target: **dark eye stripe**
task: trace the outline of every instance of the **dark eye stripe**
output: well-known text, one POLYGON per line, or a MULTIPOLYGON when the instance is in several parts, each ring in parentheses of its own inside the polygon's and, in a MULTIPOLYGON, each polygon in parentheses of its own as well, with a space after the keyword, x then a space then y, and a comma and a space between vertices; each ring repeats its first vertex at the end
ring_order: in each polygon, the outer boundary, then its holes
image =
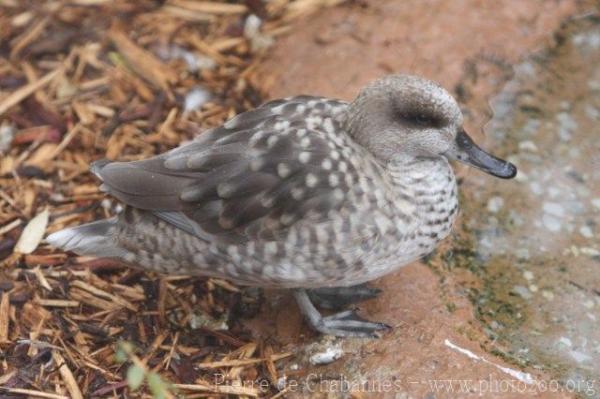
POLYGON ((401 113, 400 118, 402 122, 407 123, 414 126, 423 127, 433 127, 438 128, 443 126, 445 121, 441 118, 431 115, 420 113, 412 112, 407 113, 401 113))

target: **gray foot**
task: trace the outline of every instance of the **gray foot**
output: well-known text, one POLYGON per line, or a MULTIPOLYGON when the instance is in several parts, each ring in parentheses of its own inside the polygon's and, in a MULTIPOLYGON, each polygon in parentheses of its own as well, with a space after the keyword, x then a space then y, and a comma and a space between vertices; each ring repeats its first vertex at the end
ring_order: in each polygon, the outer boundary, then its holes
POLYGON ((322 333, 342 337, 353 337, 376 338, 379 332, 390 329, 390 326, 383 323, 373 322, 368 321, 360 317, 353 310, 345 311, 328 316, 322 316, 312 303, 306 290, 299 289, 294 291, 295 297, 299 306, 301 311, 313 329, 322 333))
POLYGON ((380 289, 370 287, 365 284, 359 284, 359 285, 348 287, 330 287, 306 290, 312 302, 319 307, 326 309, 340 310, 346 308, 350 305, 374 298, 381 293, 380 289))

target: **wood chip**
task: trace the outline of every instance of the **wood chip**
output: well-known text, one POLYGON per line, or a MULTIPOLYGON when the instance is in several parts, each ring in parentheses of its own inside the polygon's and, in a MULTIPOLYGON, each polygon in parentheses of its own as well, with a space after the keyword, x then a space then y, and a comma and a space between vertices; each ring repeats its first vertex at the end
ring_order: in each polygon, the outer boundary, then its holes
POLYGON ((0 117, 8 110, 22 101, 36 91, 40 89, 52 81, 62 70, 58 69, 55 70, 50 72, 41 78, 36 81, 32 82, 21 88, 15 91, 7 97, 4 100, 0 101, 0 117))
POLYGON ((49 219, 49 213, 48 209, 46 209, 37 215, 27 224, 15 246, 14 252, 21 254, 30 254, 35 250, 43 238, 49 219))
POLYGON ((47 266, 63 264, 67 258, 67 255, 63 253, 56 254, 42 255, 37 255, 31 254, 25 256, 25 264, 29 266, 36 266, 40 265, 47 266))
POLYGON ((171 16, 178 17, 189 21, 200 22, 209 22, 214 21, 214 16, 206 13, 193 11, 181 7, 166 5, 161 9, 162 12, 171 16))
POLYGON ((52 292, 52 288, 44 275, 41 270, 39 266, 35 268, 33 272, 41 286, 47 290, 52 292))
POLYGON ((74 377, 72 372, 67 365, 64 358, 62 356, 58 351, 52 351, 52 357, 63 379, 72 399, 83 399, 82 393, 74 377))
POLYGON ((68 399, 70 397, 62 395, 49 393, 28 389, 16 388, 0 387, 0 390, 5 392, 14 394, 27 395, 33 398, 61 399, 68 399))
POLYGON ((86 291, 79 289, 71 289, 69 292, 69 296, 74 300, 82 302, 90 306, 109 311, 117 310, 122 307, 110 301, 99 298, 93 295, 86 291))
POLYGON ((109 300, 116 305, 119 305, 127 308, 133 311, 137 311, 137 307, 128 301, 123 298, 117 296, 113 294, 109 293, 80 280, 77 280, 72 283, 71 287, 77 287, 89 292, 92 294, 109 300))
POLYGON ((160 61, 151 53, 140 47, 130 40, 128 36, 122 31, 115 28, 109 32, 109 37, 119 51, 125 58, 131 68, 142 77, 157 87, 165 91, 169 91, 169 85, 176 80, 176 76, 160 61))
POLYGON ((243 4, 231 4, 218 2, 202 1, 178 0, 169 0, 167 4, 177 6, 188 10, 210 14, 245 14, 249 9, 243 4))
POLYGON ((41 306, 54 307, 76 307, 80 306, 80 302, 72 300, 50 299, 45 299, 37 298, 35 302, 41 305, 41 306))
POLYGON ((202 384, 199 383, 195 384, 173 384, 174 388, 194 392, 208 392, 222 394, 241 396, 245 396, 258 397, 260 393, 258 389, 251 387, 238 386, 228 385, 222 385, 202 384))
POLYGON ((76 124, 64 137, 60 144, 56 147, 49 157, 49 160, 53 159, 65 149, 73 139, 80 131, 82 126, 80 124, 76 124))
POLYGON ((0 377, 0 387, 1 387, 5 384, 17 374, 17 372, 18 371, 14 370, 1 376, 0 377))
POLYGON ((10 310, 10 293, 6 292, 1 293, 0 304, 0 343, 4 343, 9 342, 8 338, 9 338, 10 310))
POLYGON ((24 34, 16 39, 12 47, 10 54, 10 59, 15 59, 20 52, 27 46, 35 41, 42 33, 47 25, 50 21, 50 17, 45 17, 36 24, 30 29, 26 30, 24 34))
POLYGON ((11 222, 1 227, 0 228, 0 236, 1 236, 9 232, 15 228, 21 225, 21 223, 22 223, 20 219, 16 219, 11 222))

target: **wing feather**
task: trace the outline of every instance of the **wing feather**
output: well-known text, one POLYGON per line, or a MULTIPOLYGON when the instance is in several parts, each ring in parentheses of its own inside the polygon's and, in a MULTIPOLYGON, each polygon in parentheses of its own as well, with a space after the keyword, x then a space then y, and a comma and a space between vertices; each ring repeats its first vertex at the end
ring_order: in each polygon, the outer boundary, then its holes
POLYGON ((102 179, 105 190, 130 206, 151 211, 163 220, 204 240, 218 240, 241 242, 254 239, 275 239, 300 220, 307 217, 312 221, 325 220, 331 210, 337 210, 345 204, 344 187, 329 184, 328 178, 333 160, 329 159, 328 168, 322 167, 332 150, 331 133, 323 126, 308 126, 307 118, 318 117, 340 129, 332 115, 345 106, 340 102, 328 103, 325 99, 303 96, 268 103, 254 110, 238 115, 220 127, 210 130, 192 142, 153 158, 132 162, 99 162, 94 167, 94 172, 102 179))

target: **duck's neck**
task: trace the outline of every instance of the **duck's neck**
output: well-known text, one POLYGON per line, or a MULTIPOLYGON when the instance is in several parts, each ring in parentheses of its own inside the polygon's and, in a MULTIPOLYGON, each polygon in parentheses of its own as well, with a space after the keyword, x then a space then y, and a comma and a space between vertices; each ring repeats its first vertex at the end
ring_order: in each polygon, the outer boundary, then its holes
MULTIPOLYGON (((413 190, 416 197, 422 197, 422 191, 434 193, 456 185, 454 173, 449 163, 445 157, 399 157, 397 156, 387 163, 386 168, 392 180, 394 185, 406 192, 410 195, 409 191, 413 190)), ((423 198, 426 203, 430 202, 427 198, 423 198)))
POLYGON ((415 226, 414 230, 415 238, 424 250, 430 249, 440 240, 448 235, 457 212, 458 205, 456 180, 452 169, 445 157, 406 157, 404 158, 396 158, 387 165, 387 170, 399 198, 406 200, 415 206, 415 226))

